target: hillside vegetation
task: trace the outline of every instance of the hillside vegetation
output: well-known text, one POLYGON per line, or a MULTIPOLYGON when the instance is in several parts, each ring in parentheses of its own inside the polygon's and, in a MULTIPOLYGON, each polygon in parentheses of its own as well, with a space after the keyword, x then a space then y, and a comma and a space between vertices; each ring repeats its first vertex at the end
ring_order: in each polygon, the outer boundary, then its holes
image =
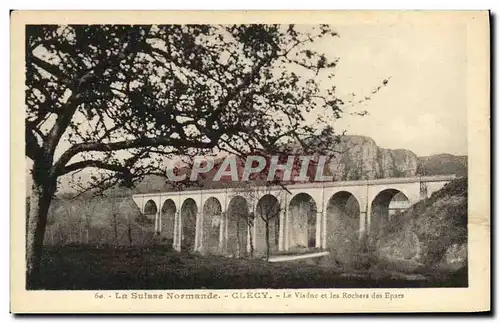
POLYGON ((423 200, 409 208, 398 220, 393 222, 387 227, 385 232, 376 245, 377 256, 387 264, 391 264, 400 269, 410 270, 415 269, 441 269, 447 271, 453 271, 466 270, 467 262, 467 226, 468 220, 467 195, 467 177, 454 180, 435 193, 430 198, 423 200))
POLYGON ((440 154, 436 155, 422 157, 419 157, 419 163, 417 173, 421 175, 440 175, 453 174, 459 177, 466 177, 467 175, 468 163, 467 156, 457 156, 449 154, 440 154))
POLYGON ((130 196, 114 197, 71 199, 59 199, 52 202, 47 225, 44 242, 45 245, 60 245, 77 244, 121 246, 140 245, 147 245, 153 241, 154 225, 153 219, 142 216, 138 207, 130 196))

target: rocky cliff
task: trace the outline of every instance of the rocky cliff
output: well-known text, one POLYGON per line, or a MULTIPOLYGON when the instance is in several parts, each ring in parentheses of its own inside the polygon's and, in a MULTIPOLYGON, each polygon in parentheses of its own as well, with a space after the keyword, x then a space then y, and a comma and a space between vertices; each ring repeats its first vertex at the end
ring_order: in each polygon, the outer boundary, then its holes
POLYGON ((334 175, 335 180, 357 180, 396 177, 428 176, 453 174, 459 177, 467 176, 467 156, 457 156, 450 154, 441 154, 423 157, 419 157, 411 151, 406 149, 388 149, 379 147, 374 140, 368 137, 360 136, 345 136, 339 146, 335 148, 336 155, 328 165, 329 172, 334 175))
POLYGON ((418 158, 411 150, 399 149, 394 150, 378 147, 374 140, 368 137, 360 136, 346 136, 341 143, 336 149, 337 155, 328 163, 328 168, 334 176, 335 180, 351 180, 372 179, 392 177, 407 177, 416 176, 419 162, 418 158))

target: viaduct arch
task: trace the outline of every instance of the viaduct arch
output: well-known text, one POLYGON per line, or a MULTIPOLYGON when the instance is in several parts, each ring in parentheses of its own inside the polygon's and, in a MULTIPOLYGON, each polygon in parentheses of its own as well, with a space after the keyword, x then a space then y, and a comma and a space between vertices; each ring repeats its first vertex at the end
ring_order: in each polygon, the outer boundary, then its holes
POLYGON ((265 253, 267 247, 266 234, 269 238, 269 247, 271 252, 319 248, 340 248, 343 244, 366 235, 376 237, 383 232, 383 228, 409 206, 427 197, 455 178, 449 175, 408 178, 392 178, 376 180, 298 184, 287 186, 285 191, 280 187, 257 187, 245 189, 218 189, 142 194, 132 196, 145 216, 154 220, 156 232, 171 240, 174 249, 226 255, 232 257, 245 257, 253 252, 257 255, 265 253))
POLYGON ((227 254, 233 257, 245 257, 249 255, 250 249, 250 241, 253 240, 251 234, 252 233, 251 229, 253 222, 249 208, 249 204, 245 198, 239 195, 235 195, 229 202, 227 211, 228 225, 227 254))

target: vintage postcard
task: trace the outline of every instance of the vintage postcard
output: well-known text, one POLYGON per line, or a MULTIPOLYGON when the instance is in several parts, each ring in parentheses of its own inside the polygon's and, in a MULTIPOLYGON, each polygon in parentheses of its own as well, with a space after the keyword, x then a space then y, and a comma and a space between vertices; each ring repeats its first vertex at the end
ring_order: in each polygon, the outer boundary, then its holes
POLYGON ((489 12, 475 11, 85 11, 15 11, 11 13, 11 202, 11 312, 16 313, 305 313, 482 312, 490 311, 490 129, 490 57, 489 12))

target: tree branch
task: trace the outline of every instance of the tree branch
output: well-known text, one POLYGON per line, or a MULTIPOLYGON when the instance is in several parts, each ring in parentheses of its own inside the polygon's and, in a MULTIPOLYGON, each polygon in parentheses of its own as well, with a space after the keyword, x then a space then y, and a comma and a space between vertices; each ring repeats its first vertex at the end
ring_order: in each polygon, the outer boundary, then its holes
MULTIPOLYGON (((72 157, 77 154, 82 152, 93 151, 105 152, 144 147, 172 146, 179 147, 187 147, 205 149, 209 149, 214 148, 218 140, 205 143, 203 142, 191 142, 179 139, 162 137, 152 138, 144 137, 146 138, 142 138, 131 140, 127 140, 110 143, 95 142, 76 144, 63 153, 57 162, 55 163, 51 173, 55 174, 60 173, 61 170, 72 157)), ((219 137, 223 133, 219 133, 219 137)))
POLYGON ((48 151, 52 153, 54 152, 59 142, 62 135, 63 135, 72 119, 75 112, 78 107, 75 96, 74 91, 68 101, 67 105, 62 113, 58 115, 54 125, 49 132, 47 136, 47 140, 44 143, 44 148, 48 151))
POLYGON ((95 160, 86 160, 84 161, 76 162, 66 166, 58 173, 58 177, 64 175, 74 171, 90 167, 98 168, 108 170, 125 174, 130 174, 130 170, 126 167, 116 164, 109 164, 101 161, 95 160))
POLYGON ((33 62, 35 64, 39 67, 56 77, 65 83, 69 85, 70 81, 64 73, 55 66, 43 60, 32 54, 28 56, 33 62))
POLYGON ((41 148, 38 143, 36 137, 30 129, 30 127, 26 126, 25 129, 25 137, 26 149, 25 153, 31 160, 35 161, 35 160, 41 149, 41 148))

